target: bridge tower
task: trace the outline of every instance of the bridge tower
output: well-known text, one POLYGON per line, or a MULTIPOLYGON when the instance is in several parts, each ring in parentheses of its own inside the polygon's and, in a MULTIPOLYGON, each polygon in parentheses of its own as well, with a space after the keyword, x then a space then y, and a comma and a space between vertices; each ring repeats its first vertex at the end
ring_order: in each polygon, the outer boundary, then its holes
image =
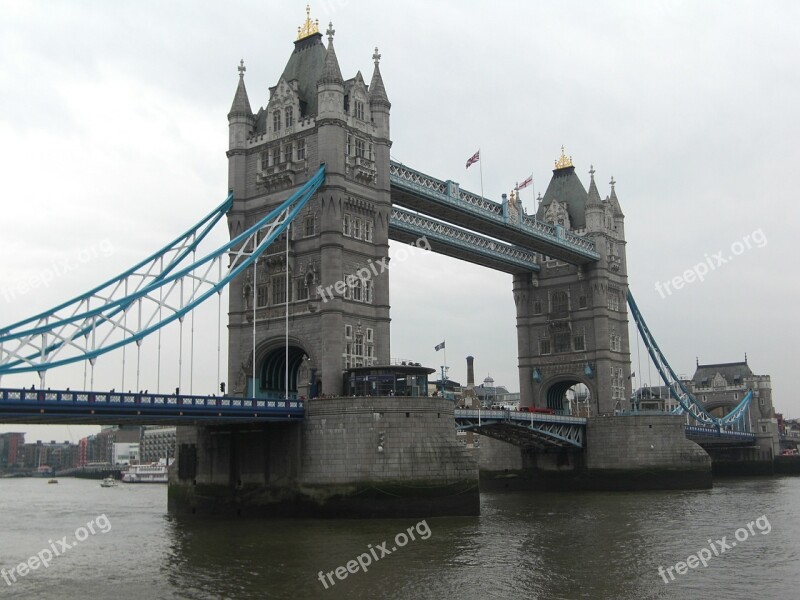
POLYGON ((388 221, 391 205, 389 186, 390 105, 381 76, 378 50, 373 54, 374 70, 368 87, 360 73, 344 81, 333 44, 334 28, 329 24, 326 48, 317 24, 307 16, 283 72, 269 92, 266 106, 252 113, 244 81, 244 64, 240 64, 239 82, 229 116, 229 186, 234 194, 234 204, 227 218, 232 238, 280 203, 313 175, 321 164, 326 164, 326 182, 294 221, 285 235, 268 248, 256 265, 229 285, 229 390, 231 394, 283 398, 287 387, 290 395, 340 395, 343 368, 365 366, 389 359, 389 333, 388 221), (288 350, 285 324, 288 307, 288 350))
POLYGON ((610 183, 610 195, 601 200, 595 180, 595 168, 590 169, 590 183, 588 193, 577 176, 571 157, 565 156, 563 146, 561 157, 556 161, 551 180, 537 210, 537 218, 593 240, 601 260, 585 266, 575 266, 544 256, 540 257, 541 271, 537 274, 519 274, 514 276, 514 297, 516 302, 521 400, 523 405, 566 409, 565 392, 575 384, 583 383, 589 390, 588 406, 591 416, 628 408, 631 391, 627 304, 627 269, 625 248, 624 217, 617 198, 613 176, 610 183))

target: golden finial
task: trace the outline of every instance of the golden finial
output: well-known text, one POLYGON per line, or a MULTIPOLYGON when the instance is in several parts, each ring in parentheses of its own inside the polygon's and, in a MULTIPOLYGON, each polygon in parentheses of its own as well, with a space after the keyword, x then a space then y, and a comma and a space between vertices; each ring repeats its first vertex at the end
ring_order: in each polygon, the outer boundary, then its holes
POLYGON ((306 19, 304 24, 298 27, 297 41, 318 33, 319 33, 319 23, 317 18, 313 22, 310 18, 310 5, 307 3, 306 10, 306 19))
POLYGON ((555 163, 555 169, 561 169, 574 166, 572 161, 572 157, 567 157, 565 154, 565 148, 562 144, 561 151, 561 155, 559 159, 555 163))

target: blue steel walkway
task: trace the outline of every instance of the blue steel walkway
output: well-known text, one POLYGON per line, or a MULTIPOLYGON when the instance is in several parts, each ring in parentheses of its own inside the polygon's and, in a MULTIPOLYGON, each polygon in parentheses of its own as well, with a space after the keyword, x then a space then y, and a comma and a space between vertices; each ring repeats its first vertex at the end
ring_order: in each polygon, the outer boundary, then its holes
POLYGON ((283 400, 187 395, 22 389, 0 389, 0 423, 49 424, 169 424, 180 425, 249 422, 292 421, 303 419, 305 410, 303 400, 283 400))

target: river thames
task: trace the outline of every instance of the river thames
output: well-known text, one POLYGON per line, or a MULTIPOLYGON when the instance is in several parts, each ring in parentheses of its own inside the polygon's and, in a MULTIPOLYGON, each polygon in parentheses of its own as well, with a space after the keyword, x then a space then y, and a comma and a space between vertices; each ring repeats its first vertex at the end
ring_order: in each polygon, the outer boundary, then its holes
POLYGON ((593 599, 796 598, 800 563, 800 477, 719 480, 711 491, 624 493, 483 493, 481 517, 386 520, 176 520, 166 513, 166 485, 124 485, 103 489, 98 481, 63 478, 54 486, 41 479, 0 479, 0 568, 0 597, 48 600, 78 599, 410 599, 593 599))

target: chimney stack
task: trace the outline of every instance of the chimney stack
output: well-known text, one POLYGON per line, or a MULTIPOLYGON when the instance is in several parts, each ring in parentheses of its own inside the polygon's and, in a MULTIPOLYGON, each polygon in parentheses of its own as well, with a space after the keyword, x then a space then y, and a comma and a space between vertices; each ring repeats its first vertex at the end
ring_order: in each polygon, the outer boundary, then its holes
POLYGON ((467 385, 468 389, 472 389, 474 386, 474 365, 473 367, 474 357, 472 356, 466 357, 467 363, 467 385))

